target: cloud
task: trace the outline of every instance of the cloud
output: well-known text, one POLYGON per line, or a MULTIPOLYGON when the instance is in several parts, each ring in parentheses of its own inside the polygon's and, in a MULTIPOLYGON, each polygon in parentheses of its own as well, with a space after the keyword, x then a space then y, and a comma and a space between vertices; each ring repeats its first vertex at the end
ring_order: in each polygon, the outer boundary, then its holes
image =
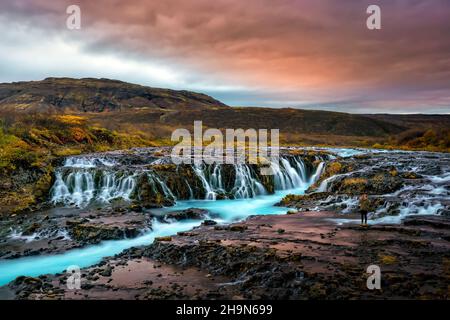
POLYGON ((0 45, 4 61, 0 63, 2 81, 32 78, 45 74, 52 75, 112 77, 142 84, 203 91, 234 105, 255 105, 277 107, 312 107, 355 112, 450 112, 450 4, 447 0, 419 1, 383 0, 377 1, 382 9, 382 31, 370 31, 365 27, 366 7, 373 1, 289 0, 274 1, 270 0, 251 1, 227 0, 103 1, 77 0, 82 10, 82 31, 69 31, 65 29, 65 8, 74 1, 18 0, 0 4, 2 29, 6 34, 0 45))

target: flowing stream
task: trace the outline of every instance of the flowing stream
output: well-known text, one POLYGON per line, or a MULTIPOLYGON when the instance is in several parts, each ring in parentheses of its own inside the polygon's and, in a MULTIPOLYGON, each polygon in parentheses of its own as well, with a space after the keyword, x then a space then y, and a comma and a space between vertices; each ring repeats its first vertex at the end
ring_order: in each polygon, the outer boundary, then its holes
MULTIPOLYGON (((219 166, 205 167, 193 167, 194 171, 205 190, 205 198, 199 199, 177 200, 175 206, 153 210, 162 214, 167 212, 192 208, 207 209, 211 214, 213 219, 219 223, 225 224, 242 220, 252 215, 285 214, 288 208, 273 206, 287 194, 291 193, 302 194, 318 178, 323 167, 323 163, 309 171, 301 159, 292 157, 288 159, 283 158, 275 171, 274 180, 275 193, 269 194, 252 168, 246 165, 235 165, 234 181, 228 191, 226 189, 222 170, 219 166), (234 199, 215 200, 217 195, 226 190, 232 195, 234 199)), ((138 172, 121 166, 115 170, 117 163, 110 159, 98 158, 92 159, 68 158, 62 167, 56 172, 55 183, 51 191, 51 199, 54 204, 61 203, 67 206, 85 207, 94 202, 108 202, 116 198, 128 200, 136 187, 138 172)), ((159 222, 155 219, 150 230, 135 238, 119 240, 104 241, 99 244, 70 250, 60 254, 33 256, 0 261, 0 285, 5 285, 19 276, 35 276, 62 272, 72 265, 82 268, 98 263, 105 257, 112 256, 132 247, 151 244, 156 237, 172 235, 182 231, 187 231, 202 223, 198 220, 188 220, 165 223, 159 222)), ((148 176, 156 190, 160 190, 166 197, 176 197, 175 192, 168 187, 161 176, 151 171, 141 171, 148 176)), ((189 189, 194 188, 188 184, 189 189)))
MULTIPOLYGON (((242 220, 252 215, 285 214, 289 208, 273 206, 288 194, 303 194, 320 176, 329 161, 337 157, 350 157, 369 152, 355 149, 333 149, 334 155, 306 160, 301 156, 282 156, 269 183, 251 165, 236 165, 231 168, 218 165, 192 165, 186 173, 173 172, 169 176, 166 169, 155 170, 156 166, 165 166, 165 160, 144 154, 139 157, 131 158, 122 154, 70 157, 55 171, 55 182, 50 192, 50 201, 56 206, 72 207, 76 210, 89 210, 90 206, 107 206, 113 201, 139 201, 142 178, 146 179, 150 192, 166 199, 175 200, 175 205, 151 211, 159 214, 191 208, 207 209, 211 214, 209 218, 219 223, 226 224, 242 220), (172 184, 177 178, 178 184, 172 184)), ((386 200, 386 204, 375 212, 371 223, 387 222, 397 223, 406 216, 414 214, 440 214, 449 208, 450 198, 450 156, 446 154, 417 153, 373 151, 360 167, 352 172, 333 176, 324 180, 316 191, 327 191, 336 179, 367 174, 371 170, 396 167, 400 174, 414 172, 421 175, 420 179, 408 179, 402 188, 392 193, 378 195, 386 200), (395 205, 396 214, 388 214, 395 205)), ((100 262, 102 258, 112 256, 132 247, 151 244, 156 237, 173 235, 181 231, 187 231, 201 224, 201 220, 183 220, 164 223, 154 219, 151 228, 136 238, 107 241, 58 254, 33 256, 0 260, 0 285, 5 285, 19 276, 35 276, 62 272, 72 265, 87 267, 100 262)), ((357 201, 356 197, 331 194, 328 198, 319 201, 306 210, 331 210, 345 214, 354 211, 357 201)), ((339 219, 338 224, 352 220, 339 219)))

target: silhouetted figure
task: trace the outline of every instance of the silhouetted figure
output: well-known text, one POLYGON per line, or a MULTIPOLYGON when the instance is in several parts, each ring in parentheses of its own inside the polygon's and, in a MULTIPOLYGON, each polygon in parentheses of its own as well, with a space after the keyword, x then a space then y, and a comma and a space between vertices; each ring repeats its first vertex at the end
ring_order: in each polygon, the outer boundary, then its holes
POLYGON ((361 224, 362 226, 366 226, 367 224, 367 215, 370 208, 370 203, 367 194, 362 194, 359 199, 359 209, 361 216, 361 224))

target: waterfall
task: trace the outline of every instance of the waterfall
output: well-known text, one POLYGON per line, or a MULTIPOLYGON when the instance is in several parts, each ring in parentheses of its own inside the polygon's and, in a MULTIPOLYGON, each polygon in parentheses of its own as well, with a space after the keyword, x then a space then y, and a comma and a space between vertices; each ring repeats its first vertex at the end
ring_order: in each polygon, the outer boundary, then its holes
POLYGON ((289 187, 292 188, 299 186, 303 184, 303 181, 299 174, 297 170, 299 170, 293 168, 290 163, 287 159, 281 158, 281 163, 282 163, 286 173, 288 182, 289 182, 289 187))
POLYGON ((267 193, 264 187, 257 179, 254 174, 252 174, 250 167, 247 165, 241 164, 235 166, 235 170, 236 174, 235 183, 232 192, 236 198, 251 198, 257 195, 265 194, 267 193))
POLYGON ((98 200, 103 202, 107 202, 113 199, 122 198, 126 200, 130 200, 130 196, 136 185, 135 175, 119 177, 115 174, 110 172, 104 172, 103 174, 100 192, 97 196, 98 200))
POLYGON ((177 198, 176 197, 164 181, 159 177, 157 173, 153 172, 148 172, 147 175, 148 178, 153 187, 153 191, 157 194, 160 189, 161 190, 164 196, 175 200, 177 198), (157 186, 159 186, 159 190, 158 187, 157 186))
POLYGON ((114 199, 133 200, 140 187, 138 183, 140 176, 146 175, 152 192, 174 200, 188 198, 193 199, 200 184, 204 190, 204 200, 216 200, 220 198, 234 198, 239 199, 250 198, 268 193, 267 183, 273 183, 273 190, 284 190, 304 187, 316 181, 322 172, 324 162, 320 163, 313 173, 300 156, 286 156, 280 158, 279 163, 271 163, 274 175, 272 180, 267 180, 259 172, 259 167, 255 165, 245 164, 234 165, 210 164, 203 163, 190 165, 194 177, 173 176, 173 170, 171 177, 166 171, 151 167, 138 167, 119 165, 115 161, 99 157, 70 157, 66 159, 63 166, 57 170, 54 184, 51 190, 51 203, 82 207, 94 202, 107 203, 114 199), (175 193, 166 182, 170 178, 173 186, 173 179, 180 179, 182 187, 187 189, 180 196, 179 187, 175 193))
POLYGON ((320 177, 322 173, 325 166, 325 162, 320 162, 317 168, 315 173, 311 176, 309 183, 312 184, 316 182, 320 177))
POLYGON ((72 170, 67 174, 66 170, 60 170, 56 172, 56 177, 55 182, 51 190, 51 202, 55 204, 60 203, 81 207, 85 206, 94 200, 102 202, 108 202, 119 197, 128 201, 136 185, 136 176, 123 172, 114 172, 108 171, 100 172, 94 169, 81 169, 77 168, 72 170))
POLYGON ((77 206, 81 206, 85 203, 89 203, 94 196, 95 188, 94 178, 91 172, 85 171, 76 171, 74 172, 70 172, 64 179, 61 172, 56 172, 56 180, 52 190, 52 202, 56 203, 61 202, 68 204, 72 204, 77 206))
POLYGON ((308 173, 304 162, 301 158, 291 157, 289 158, 281 158, 279 164, 276 163, 272 163, 272 169, 274 172, 274 176, 275 190, 283 190, 296 188, 304 186, 310 183, 316 179, 315 177, 321 174, 323 164, 321 162, 313 175, 311 177, 308 173))
MULTIPOLYGON (((207 200, 216 200, 216 198, 218 191, 222 191, 222 189, 219 189, 217 185, 217 175, 210 181, 205 174, 206 172, 205 168, 209 168, 205 164, 201 163, 203 164, 195 164, 193 165, 193 169, 195 173, 200 180, 204 188, 206 193, 205 198, 207 200)), ((220 180, 220 184, 222 183, 220 180)))

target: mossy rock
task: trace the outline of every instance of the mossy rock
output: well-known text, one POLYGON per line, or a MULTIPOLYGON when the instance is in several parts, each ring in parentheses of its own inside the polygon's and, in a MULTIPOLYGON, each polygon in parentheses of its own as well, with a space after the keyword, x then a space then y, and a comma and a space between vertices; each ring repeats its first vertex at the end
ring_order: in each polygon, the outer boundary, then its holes
POLYGON ((48 196, 50 190, 54 182, 54 170, 52 166, 48 166, 44 173, 39 179, 34 186, 34 188, 33 193, 36 198, 37 199, 41 201, 45 200, 48 196))

